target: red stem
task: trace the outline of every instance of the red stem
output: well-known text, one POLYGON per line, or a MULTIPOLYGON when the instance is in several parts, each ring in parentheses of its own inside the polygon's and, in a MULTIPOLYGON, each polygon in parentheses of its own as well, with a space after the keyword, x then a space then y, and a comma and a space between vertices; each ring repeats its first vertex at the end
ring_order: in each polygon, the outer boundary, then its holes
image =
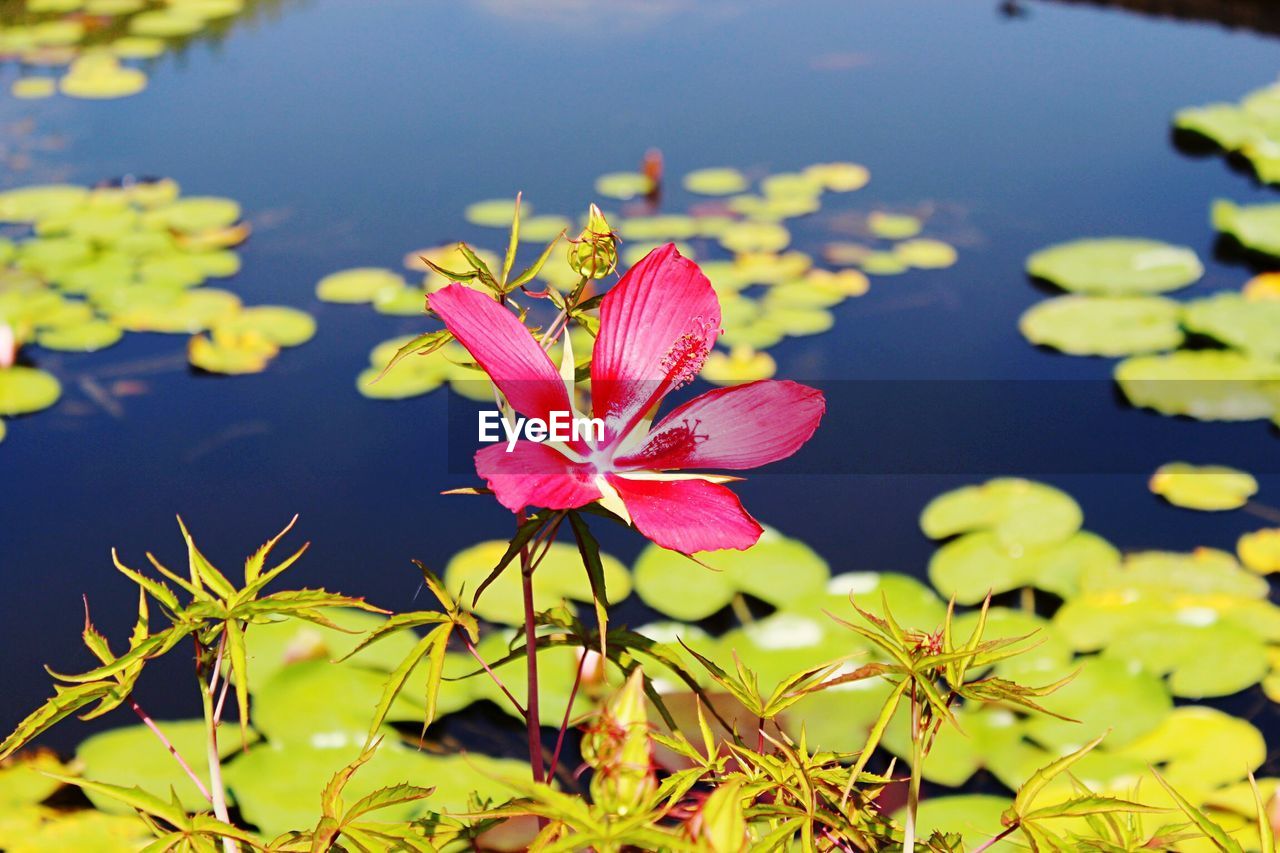
POLYGON ((527 719, 527 713, 523 705, 517 700, 504 683, 483 658, 469 638, 464 637, 464 641, 468 650, 490 676, 504 694, 512 703, 522 718, 527 719))
POLYGON ((583 647, 563 719, 559 731, 547 775, 548 780, 554 778, 559 758, 568 727, 574 702, 580 685, 586 660, 589 653, 587 649, 583 647))
POLYGON ((1000 841, 1007 837, 1017 830, 1018 824, 1015 823, 1005 829, 1000 833, 978 847, 972 853, 982 853, 992 847, 1000 841))
POLYGON ((212 804, 212 798, 204 783, 153 720, 136 701, 131 698, 129 702, 131 707, 144 724, 161 742, 196 786, 204 798, 212 804))
MULTIPOLYGON (((537 784, 545 781, 545 769, 541 744, 539 708, 535 612, 534 608, 532 578, 534 565, 530 562, 529 547, 521 548, 521 576, 524 614, 527 672, 527 703, 526 724, 528 747, 533 779, 537 784)), ((517 524, 523 524, 524 516, 522 512, 517 519, 517 524)))

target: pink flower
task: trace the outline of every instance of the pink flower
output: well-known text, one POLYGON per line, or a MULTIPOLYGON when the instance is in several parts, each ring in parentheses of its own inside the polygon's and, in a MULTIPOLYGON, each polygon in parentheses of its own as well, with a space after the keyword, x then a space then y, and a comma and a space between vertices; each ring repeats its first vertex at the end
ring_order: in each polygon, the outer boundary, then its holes
MULTIPOLYGON (((510 453, 501 442, 476 452, 476 469, 504 506, 516 513, 530 505, 562 510, 599 502, 662 547, 688 554, 706 550, 750 548, 763 531, 723 482, 734 478, 689 472, 701 468, 736 470, 752 468, 790 456, 813 434, 826 407, 821 391, 790 381, 762 381, 710 391, 676 408, 655 426, 651 425, 659 403, 668 393, 695 379, 720 330, 721 313, 716 293, 698 267, 669 244, 655 250, 631 268, 601 302, 599 331, 591 366, 592 415, 605 423, 603 441, 558 443, 517 442, 510 453)), ((536 339, 511 312, 484 294, 457 283, 429 296, 430 307, 477 361, 518 414, 549 421, 552 412, 573 412, 570 389, 536 339)))

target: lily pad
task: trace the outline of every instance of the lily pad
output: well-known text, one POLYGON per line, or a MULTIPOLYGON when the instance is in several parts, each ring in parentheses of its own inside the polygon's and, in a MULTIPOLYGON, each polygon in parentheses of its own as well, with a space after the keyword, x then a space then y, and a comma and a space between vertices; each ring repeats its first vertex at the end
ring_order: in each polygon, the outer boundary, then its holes
MULTIPOLYGON (((490 227, 509 228, 514 217, 516 206, 513 198, 482 201, 471 204, 464 210, 464 218, 469 222, 475 225, 490 227)), ((532 205, 522 200, 521 207, 522 216, 533 214, 532 205)))
MULTIPOLYGON (((1078 674, 1057 691, 1041 700, 1044 708, 1071 719, 1065 720, 1041 714, 1033 715, 1027 722, 1028 735, 1042 745, 1057 750, 1071 749, 1106 732, 1109 748, 1121 747, 1154 730, 1172 712, 1173 704, 1167 688, 1158 676, 1133 669, 1119 660, 1103 657, 1080 660, 1078 674)), ((1046 673, 1045 681, 1049 682, 1069 674, 1071 670, 1058 673, 1046 673)))
POLYGON ((872 234, 882 238, 896 240, 914 237, 922 230, 923 224, 919 218, 910 215, 889 213, 882 211, 874 211, 867 217, 867 224, 872 234))
POLYGON ((859 263, 860 268, 866 273, 872 275, 895 275, 905 273, 909 268, 908 264, 897 255, 891 252, 872 251, 866 254, 859 263))
POLYGON ((977 604, 987 595, 1030 587, 1048 591, 1069 598, 1077 592, 1081 574, 1092 568, 1109 568, 1119 563, 1119 553, 1105 540, 1087 531, 1080 531, 1060 542, 1039 547, 1003 547, 994 533, 984 531, 967 534, 942 546, 929 562, 929 577, 940 592, 964 604, 977 604))
POLYGON ((75 61, 59 82, 59 90, 66 96, 85 99, 109 99, 129 96, 146 89, 148 78, 144 71, 121 65, 113 54, 96 54, 83 56, 75 61))
POLYGON ((849 162, 832 162, 811 165, 804 170, 805 174, 819 182, 825 190, 837 192, 847 192, 860 189, 870 181, 870 172, 865 166, 849 162))
POLYGON ((1203 511, 1218 511, 1235 509, 1244 506, 1258 490, 1258 484, 1255 478, 1248 473, 1222 466, 1197 466, 1175 461, 1161 466, 1152 477, 1149 484, 1150 490, 1176 506, 1203 511))
MULTIPOLYGON (((144 725, 135 725, 111 730, 89 737, 76 749, 76 758, 82 765, 85 778, 125 787, 137 786, 149 793, 168 801, 171 789, 187 811, 207 811, 211 806, 157 736, 144 725)), ((156 725, 197 775, 204 780, 209 776, 207 741, 203 719, 202 720, 157 721, 156 725)), ((240 751, 243 744, 238 725, 234 723, 220 727, 218 753, 224 759, 240 751)), ((86 794, 99 810, 112 814, 134 814, 133 810, 121 802, 87 790, 86 794)))
POLYGON ((57 326, 40 332, 35 340, 39 345, 47 349, 70 352, 94 352, 112 346, 120 340, 124 333, 119 327, 105 320, 93 319, 78 324, 57 326))
POLYGON ((822 181, 810 173, 783 172, 767 176, 760 182, 760 190, 767 199, 813 199, 820 195, 823 189, 822 181))
POLYGON ((939 240, 924 238, 916 238, 897 243, 893 249, 893 254, 901 261, 912 267, 923 269, 940 269, 950 267, 956 263, 958 256, 955 248, 949 244, 939 240))
POLYGON ((279 351, 278 346, 256 331, 237 332, 221 330, 221 325, 209 335, 195 335, 188 343, 188 361, 193 366, 209 372, 230 375, 242 375, 262 372, 279 351))
POLYGON ((1241 292, 1244 299, 1251 302, 1270 301, 1280 301, 1280 272, 1269 272, 1257 274, 1246 283, 1241 292))
POLYGON ((276 345, 283 347, 298 346, 308 341, 314 336, 316 328, 315 320, 307 313, 298 309, 285 306, 262 305, 245 308, 233 317, 218 323, 215 332, 239 335, 254 333, 276 345))
POLYGON ((1248 355, 1271 360, 1280 360, 1280 301, 1247 299, 1243 294, 1221 293, 1210 297, 1189 302, 1183 307, 1183 322, 1190 331, 1211 337, 1248 355))
MULTIPOLYGON (((920 804, 917 816, 918 837, 926 838, 935 831, 960 833, 967 849, 977 849, 1003 830, 1002 815, 1011 804, 1011 800, 1005 797, 987 794, 961 794, 927 798, 920 804)), ((1002 841, 987 849, 998 851, 1015 847, 1011 841, 1002 841)))
POLYGON ((643 174, 634 172, 615 172, 600 176, 595 183, 595 189, 598 194, 610 198, 621 200, 627 200, 648 194, 653 188, 653 182, 649 177, 643 174))
POLYGON ((1180 306, 1172 300, 1154 296, 1110 297, 1079 295, 1066 295, 1039 302, 1023 314, 1019 322, 1020 331, 1032 343, 1051 347, 1071 355, 1122 356, 1174 349, 1182 343, 1184 336, 1179 324, 1180 306))
POLYGON ((61 396, 61 384, 50 374, 37 369, 23 366, 15 366, 5 369, 0 369, 0 416, 10 417, 37 411, 53 406, 61 396))
POLYGON ((780 224, 769 222, 749 222, 744 221, 736 224, 720 235, 719 241, 725 248, 733 252, 757 252, 768 253, 779 252, 789 244, 791 238, 788 230, 780 224))
MULTIPOLYGON (((386 672, 322 660, 307 660, 279 668, 254 694, 253 720, 255 727, 274 744, 292 744, 318 746, 335 743, 361 743, 367 733, 387 678, 386 672)), ((407 690, 400 693, 390 708, 388 719, 392 721, 422 721, 426 697, 407 690)))
POLYGON ((745 191, 750 183, 740 171, 730 168, 707 168, 688 173, 683 180, 683 187, 692 193, 713 196, 731 195, 745 191))
POLYGON ((1232 237, 1246 249, 1275 257, 1280 257, 1280 203, 1268 203, 1253 205, 1237 205, 1227 200, 1219 199, 1214 202, 1211 209, 1211 223, 1216 230, 1232 237))
POLYGON ((1165 415, 1183 415, 1206 421, 1237 421, 1272 418, 1280 411, 1280 365, 1232 351, 1204 350, 1181 350, 1167 355, 1137 356, 1126 359, 1116 366, 1114 376, 1129 402, 1136 406, 1151 408, 1165 415))
POLYGON ((178 199, 167 205, 153 209, 145 217, 148 222, 189 234, 229 227, 240 221, 241 211, 239 204, 228 198, 204 196, 192 196, 178 199))
POLYGON ((139 13, 129 19, 128 29, 131 35, 160 38, 172 38, 190 35, 202 29, 204 25, 204 19, 198 15, 183 11, 181 7, 175 6, 139 13))
POLYGON ((771 378, 776 374, 777 366, 773 358, 766 353, 739 346, 727 354, 718 350, 709 354, 700 375, 706 381, 719 385, 733 385, 771 378))
POLYGON ((1120 750, 1121 754, 1137 759, 1149 766, 1158 765, 1162 773, 1171 784, 1200 790, 1239 780, 1246 774, 1260 767, 1267 756, 1266 745, 1262 735, 1252 724, 1216 709, 1200 706, 1178 707, 1164 718, 1158 726, 1120 750), (1230 756, 1232 760, 1224 761, 1224 756, 1230 756))
POLYGON ((27 100, 49 98, 57 92, 57 81, 49 77, 34 77, 24 77, 14 80, 10 87, 10 91, 13 97, 27 100))
POLYGON ((406 286, 404 278, 399 274, 385 268, 353 268, 330 274, 321 279, 316 286, 316 295, 321 301, 348 304, 369 303, 375 301, 381 293, 388 291, 398 291, 406 286))
POLYGON ((1136 238, 1101 238, 1079 240, 1052 246, 1032 254, 1025 264, 1028 274, 1051 282, 1068 291, 1120 296, 1157 293, 1179 289, 1196 281, 1203 275, 1203 266, 1192 249, 1153 240, 1136 238))
POLYGON ((830 575, 826 562, 803 543, 767 528, 756 545, 744 551, 731 550, 707 552, 698 556, 710 569, 674 552, 651 545, 647 546, 633 566, 636 592, 645 603, 668 616, 683 621, 693 621, 707 617, 727 606, 738 592, 744 592, 779 606, 821 590, 830 575), (778 572, 785 565, 785 581, 778 572))
POLYGON ((1280 528, 1270 528, 1247 533, 1241 536, 1237 543, 1237 554, 1242 564, 1251 570, 1260 574, 1268 574, 1280 571, 1280 528))
POLYGON ((1018 478, 998 478, 979 485, 968 486, 945 493, 933 499, 924 509, 920 518, 921 529, 929 538, 942 539, 960 533, 979 530, 991 530, 1002 547, 1009 549, 1046 546, 1062 542, 1079 530, 1083 520, 1082 510, 1070 495, 1046 484, 1018 478))
POLYGON ((88 190, 80 186, 65 184, 53 184, 19 188, 0 192, 0 222, 31 223, 44 218, 67 213, 81 205, 88 198, 88 190))
POLYGON ((1232 623, 1218 620, 1215 613, 1208 609, 1185 608, 1163 619, 1143 620, 1116 632, 1103 654, 1160 676, 1168 675, 1171 693, 1178 697, 1200 698, 1232 695, 1260 682, 1270 670, 1265 644, 1254 633, 1232 623))
MULTIPOLYGON (((559 605, 565 599, 586 602, 592 599, 590 583, 577 547, 561 542, 552 544, 537 568, 534 589, 534 602, 536 610, 543 610, 559 605)), ((455 554, 445 569, 445 584, 455 595, 464 590, 470 597, 499 562, 508 546, 506 542, 492 541, 478 544, 455 554)), ((488 621, 514 625, 523 623, 523 609, 519 560, 515 559, 499 577, 486 589, 475 607, 475 612, 488 621)), ((625 565, 607 554, 602 554, 606 593, 611 604, 627 598, 631 590, 631 581, 625 565)))
MULTIPOLYGON (((313 745, 264 743, 254 747, 226 767, 226 778, 245 819, 269 837, 300 827, 314 826, 321 816, 320 786, 359 755, 362 740, 313 745)), ((503 801, 514 794, 500 782, 504 778, 524 778, 528 766, 516 761, 495 759, 480 755, 434 756, 387 740, 377 750, 374 756, 354 773, 343 791, 344 800, 351 802, 382 788, 408 783, 434 787, 435 791, 430 798, 379 809, 374 818, 381 821, 407 821, 423 815, 429 810, 465 812, 471 790, 483 797, 503 801)))

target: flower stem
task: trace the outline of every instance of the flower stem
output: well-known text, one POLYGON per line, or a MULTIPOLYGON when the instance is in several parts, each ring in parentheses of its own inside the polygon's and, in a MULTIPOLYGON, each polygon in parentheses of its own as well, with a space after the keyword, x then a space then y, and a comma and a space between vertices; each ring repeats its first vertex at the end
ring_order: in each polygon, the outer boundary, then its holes
POLYGON ((471 655, 476 659, 515 708, 522 719, 527 719, 527 711, 506 686, 502 680, 483 658, 469 638, 464 637, 464 642, 471 655))
POLYGON ((164 733, 158 727, 154 721, 132 697, 129 701, 131 707, 144 724, 160 741, 195 785, 205 799, 212 803, 212 798, 204 782, 195 772, 164 733))
POLYGON ((561 724, 547 774, 548 781, 554 778, 559 758, 570 721, 573 705, 582 680, 583 672, 588 653, 587 649, 583 648, 580 655, 574 681, 570 693, 564 716, 561 724))
MULTIPOLYGON (((524 616, 527 673, 526 726, 529 755, 534 783, 542 783, 546 777, 541 744, 536 637, 536 616, 533 597, 533 570, 536 566, 531 560, 528 546, 521 549, 521 576, 524 616)), ((518 517, 518 524, 523 524, 524 517, 522 512, 518 517)))
MULTIPOLYGON (((201 694, 206 732, 207 760, 209 765, 210 785, 210 796, 216 818, 224 823, 231 824, 221 772, 221 764, 217 736, 217 729, 220 722, 221 701, 215 706, 214 696, 217 689, 226 643, 225 629, 220 639, 212 674, 207 688, 202 684, 201 694)), ((239 846, 233 838, 222 838, 224 853, 239 853, 239 846)))
POLYGON ((1017 821, 1007 827, 998 834, 975 849, 972 853, 982 853, 1013 833, 1020 827, 1017 821))
POLYGON ((911 728, 912 748, 911 771, 908 793, 907 812, 905 822, 903 849, 904 853, 913 853, 915 844, 915 832, 922 776, 922 765, 924 757, 924 734, 921 730, 920 707, 913 689, 911 703, 911 728))

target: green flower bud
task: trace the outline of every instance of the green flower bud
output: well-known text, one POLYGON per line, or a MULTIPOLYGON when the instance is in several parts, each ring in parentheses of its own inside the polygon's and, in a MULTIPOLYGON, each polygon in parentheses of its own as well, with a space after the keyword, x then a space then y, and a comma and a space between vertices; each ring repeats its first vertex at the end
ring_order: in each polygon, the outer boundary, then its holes
POLYGON ((618 259, 616 238, 603 214, 596 204, 591 204, 587 225, 576 240, 570 240, 568 252, 568 263, 573 270, 586 278, 599 279, 613 272, 617 268, 618 259))

